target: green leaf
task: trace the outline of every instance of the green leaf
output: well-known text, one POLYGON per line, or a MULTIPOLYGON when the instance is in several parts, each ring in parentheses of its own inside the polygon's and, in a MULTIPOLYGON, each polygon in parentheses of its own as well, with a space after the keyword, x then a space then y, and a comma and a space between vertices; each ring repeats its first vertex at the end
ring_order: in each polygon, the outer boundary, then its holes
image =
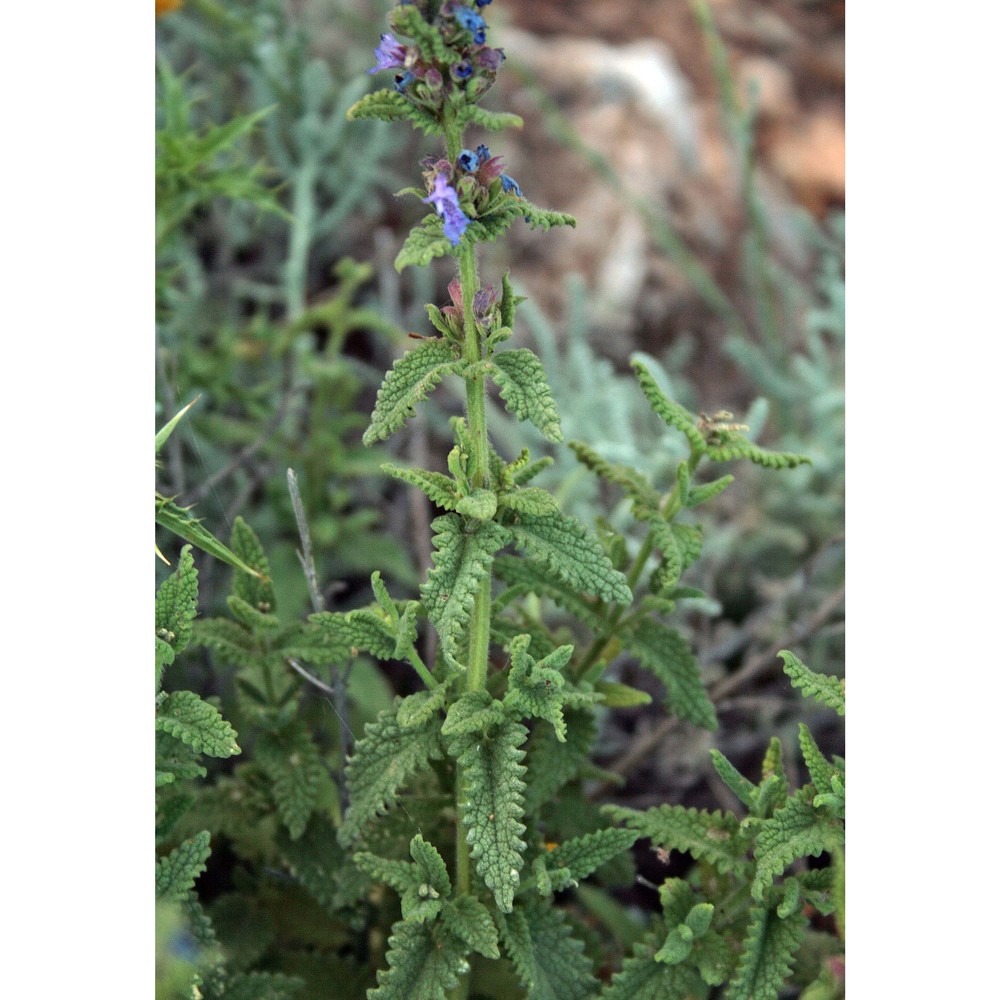
POLYGON ((376 612, 364 608, 349 612, 322 612, 311 614, 308 619, 322 628, 335 648, 341 652, 336 659, 345 660, 359 651, 365 651, 379 659, 388 660, 396 658, 397 632, 395 627, 376 612))
POLYGON ((807 785, 788 798, 787 802, 773 813, 772 817, 762 823, 758 831, 754 851, 756 870, 750 892, 755 900, 763 901, 765 889, 797 858, 808 856, 816 857, 844 844, 844 824, 835 817, 814 808, 812 800, 816 790, 807 785))
POLYGON ((776 1000, 783 984, 790 974, 794 956, 805 935, 807 920, 800 914, 781 919, 772 910, 756 907, 751 912, 751 919, 743 945, 742 954, 735 977, 730 983, 724 996, 726 1000, 776 1000))
POLYGON ((442 758, 436 719, 431 715, 425 724, 401 728, 393 711, 381 711, 375 722, 365 725, 365 735, 356 745, 354 754, 346 765, 350 803, 339 833, 340 842, 346 845, 359 836, 367 824, 395 804, 400 790, 411 777, 428 768, 430 761, 442 758))
POLYGON ((757 795, 757 787, 740 773, 730 761, 719 751, 713 748, 710 752, 715 770, 726 785, 744 805, 751 807, 755 802, 757 795))
POLYGON ((444 902, 451 893, 451 885, 444 860, 433 846, 418 833, 410 842, 410 853, 414 863, 380 858, 368 852, 360 852, 354 855, 354 862, 375 879, 387 883, 401 895, 403 919, 420 923, 434 918, 441 910, 444 902))
POLYGON ((270 567, 259 540, 249 524, 239 515, 234 522, 230 538, 230 546, 238 558, 253 569, 253 575, 235 574, 233 581, 232 594, 241 599, 258 611, 266 614, 274 611, 276 607, 276 597, 270 581, 270 567))
POLYGON ((554 497, 545 490, 535 487, 528 487, 500 494, 498 498, 498 505, 500 509, 540 516, 559 513, 558 505, 554 497))
POLYGON ((463 125, 475 125, 490 131, 498 131, 510 128, 522 128, 524 124, 522 117, 512 113, 487 111, 476 104, 466 104, 461 108, 456 117, 457 121, 463 125))
POLYGON ((157 640, 166 644, 170 649, 170 658, 167 662, 172 662, 173 656, 186 648, 191 638, 194 620, 197 614, 198 578, 190 546, 183 546, 176 571, 163 581, 157 592, 155 602, 155 623, 157 640))
POLYGON ((227 597, 226 602, 233 617, 251 633, 264 633, 273 632, 280 628, 281 624, 280 619, 275 615, 263 612, 254 607, 238 596, 232 594, 227 597))
POLYGON ((436 934, 436 925, 402 920, 393 925, 387 956, 389 970, 380 970, 377 975, 378 987, 368 991, 368 1000, 445 1000, 447 992, 457 985, 459 975, 466 969, 465 948, 460 940, 448 934, 436 934))
POLYGON ((601 993, 601 1000, 704 1000, 708 995, 708 987, 700 978, 697 972, 686 964, 680 965, 666 965, 654 958, 654 954, 661 945, 660 931, 654 931, 638 944, 633 955, 625 959, 622 970, 614 975, 610 985, 601 993))
POLYGON ((842 786, 843 776, 834 765, 829 762, 822 753, 808 728, 805 724, 799 723, 800 746, 811 780, 817 791, 822 794, 829 794, 835 791, 835 785, 838 779, 842 786))
POLYGON ((462 822, 469 828, 467 839, 477 871, 487 887, 493 891, 497 906, 503 912, 510 913, 519 883, 526 843, 520 838, 526 827, 520 821, 524 813, 524 767, 520 762, 526 754, 520 747, 529 733, 522 724, 507 720, 487 734, 465 734, 454 737, 449 741, 449 753, 458 759, 464 778, 465 801, 462 805, 462 822))
POLYGON ((304 980, 296 976, 287 976, 279 973, 251 972, 249 973, 240 973, 227 977, 225 987, 225 1000, 293 1000, 306 985, 304 980))
POLYGON ((573 938, 569 923, 563 912, 537 899, 519 903, 517 909, 500 919, 501 937, 506 952, 513 963, 521 984, 527 991, 527 1000, 586 1000, 595 994, 599 984, 593 975, 590 959, 585 955, 583 943, 573 938))
POLYGON ((520 420, 528 420, 536 426, 547 439, 557 443, 563 440, 558 413, 541 362, 533 352, 524 347, 495 354, 487 367, 487 372, 499 388, 507 409, 520 420))
POLYGON ((293 841, 301 837, 316 806, 323 781, 329 777, 315 742, 303 723, 297 722, 291 730, 278 734, 266 732, 260 734, 257 745, 257 760, 263 767, 271 783, 271 790, 281 818, 293 841))
POLYGON ((481 521, 487 521, 492 519, 497 509, 497 495, 490 490, 480 488, 474 490, 458 502, 456 509, 459 514, 481 521))
POLYGON ((432 689, 420 691, 403 699, 400 704, 397 714, 397 721, 402 728, 408 728, 425 725, 444 705, 448 697, 449 683, 443 683, 432 689))
POLYGON ((363 437, 363 444, 370 445, 386 438, 404 425, 407 419, 413 415, 415 405, 424 399, 445 375, 459 372, 464 364, 455 357, 451 346, 441 338, 422 340, 418 346, 396 361, 379 389, 370 425, 363 437))
POLYGON ((673 402, 664 394, 647 368, 640 361, 632 360, 632 366, 637 374, 640 387, 655 413, 669 425, 682 432, 689 441, 693 453, 700 453, 705 451, 707 447, 705 440, 698 428, 695 417, 683 407, 673 402))
POLYGON ((193 888, 195 881, 206 869, 206 862, 211 853, 209 831, 203 831, 183 842, 168 855, 157 860, 156 865, 156 895, 158 899, 184 900, 193 888))
POLYGON ((226 758, 241 752, 236 740, 237 734, 230 724, 224 720, 217 709, 190 691, 172 692, 158 705, 155 728, 170 734, 197 752, 220 758, 226 758))
POLYGON ((525 795, 526 808, 529 814, 534 815, 577 775, 588 758, 597 733, 597 726, 592 710, 585 709, 573 710, 568 709, 563 713, 567 723, 566 743, 558 742, 554 729, 547 727, 536 727, 528 744, 526 764, 530 778, 525 795))
POLYGON ((506 721, 507 717, 502 704, 485 690, 463 692, 449 707, 446 718, 441 728, 441 734, 447 738, 454 736, 473 734, 484 734, 492 727, 506 721))
POLYGON ((436 505, 450 511, 456 510, 460 499, 455 481, 442 473, 413 468, 402 468, 386 463, 379 466, 384 472, 423 491, 436 505))
POLYGON ((583 442, 573 440, 567 443, 580 462, 601 478, 622 488, 628 496, 654 509, 659 503, 659 495, 645 476, 631 467, 609 463, 583 442))
POLYGON ((781 650, 778 655, 783 660, 785 673, 790 677, 793 687, 800 688, 804 696, 809 697, 826 706, 832 708, 842 717, 845 713, 845 683, 844 679, 815 672, 808 668, 793 654, 787 650, 781 650))
MULTIPOLYGON (((447 255, 453 255, 458 249, 443 232, 443 221, 435 212, 423 217, 420 223, 412 229, 395 259, 394 266, 399 273, 408 266, 426 266, 435 258, 447 255)), ((466 230, 461 239, 459 246, 466 245, 470 242, 479 242, 470 236, 470 232, 474 227, 473 223, 466 230)))
POLYGON ((602 680, 598 680, 595 684, 595 689, 601 696, 602 704, 610 708, 628 708, 652 703, 652 697, 646 692, 621 683, 602 680))
POLYGON ((640 836, 649 838, 655 846, 679 850, 689 853, 696 859, 703 858, 722 874, 731 871, 741 874, 748 873, 750 866, 746 856, 751 844, 751 835, 732 814, 691 809, 680 806, 664 805, 642 812, 622 807, 609 805, 602 808, 603 813, 637 831, 640 836))
POLYGON ((546 868, 551 874, 563 869, 571 885, 586 877, 608 861, 629 849, 638 837, 637 831, 617 828, 607 828, 567 840, 543 857, 546 868))
POLYGON ((529 555, 544 563, 557 577, 577 590, 598 596, 605 600, 631 604, 632 596, 623 574, 615 570, 596 537, 574 518, 560 513, 540 516, 521 514, 515 523, 505 527, 518 547, 526 550, 529 555))
POLYGON ((441 913, 442 922, 449 932, 462 941, 470 951, 475 951, 489 959, 500 959, 498 930, 489 910, 480 902, 470 895, 460 895, 455 900, 446 902, 441 913))
POLYGON ((724 491, 736 478, 731 475, 726 475, 714 481, 694 488, 690 492, 685 507, 693 508, 709 500, 724 491))
POLYGON ((208 771, 199 763, 199 754, 194 750, 166 732, 158 731, 155 738, 156 788, 181 780, 206 776, 208 771))
POLYGON ((514 714, 545 719, 552 724, 560 742, 565 742, 567 728, 562 713, 562 707, 565 701, 565 679, 561 672, 572 655, 573 649, 572 645, 563 645, 538 662, 528 651, 531 638, 527 635, 519 635, 510 642, 511 669, 508 674, 508 688, 503 701, 504 706, 514 714))
POLYGON ((384 121, 409 120, 414 128, 422 130, 426 134, 443 134, 443 127, 436 116, 412 103, 407 97, 393 90, 383 89, 366 95, 349 108, 346 116, 348 120, 379 120, 384 121))
POLYGON ((518 593, 531 593, 549 598, 596 633, 604 628, 604 619, 595 606, 594 601, 578 593, 574 587, 550 576, 544 564, 522 557, 502 556, 494 563, 495 575, 508 584, 518 593))
POLYGON ((674 715, 709 730, 716 730, 718 725, 714 707, 702 682, 697 662, 686 640, 679 632, 649 620, 643 620, 630 630, 621 635, 622 645, 637 656, 641 664, 662 681, 666 690, 666 704, 674 715))
POLYGON ((721 462, 742 458, 747 459, 755 464, 774 469, 788 469, 804 464, 812 464, 811 459, 804 455, 792 453, 778 453, 761 448, 734 432, 717 431, 715 435, 722 442, 709 444, 705 449, 707 457, 714 461, 721 462))
POLYGON ((457 660, 459 643, 462 638, 481 582, 489 577, 495 552, 506 543, 505 531, 494 522, 476 522, 472 531, 467 531, 456 513, 435 518, 431 525, 434 532, 432 560, 434 564, 421 588, 423 603, 442 640, 442 652, 451 664, 461 666, 457 660))

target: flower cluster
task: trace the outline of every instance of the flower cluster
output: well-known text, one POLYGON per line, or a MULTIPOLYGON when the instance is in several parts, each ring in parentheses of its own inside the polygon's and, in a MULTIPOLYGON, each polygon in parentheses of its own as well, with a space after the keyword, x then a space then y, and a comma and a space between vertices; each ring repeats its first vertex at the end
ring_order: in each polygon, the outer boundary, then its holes
MULTIPOLYGON (((393 13, 392 21, 396 34, 384 33, 375 52, 376 64, 368 71, 374 73, 388 69, 398 69, 394 87, 415 103, 439 113, 458 89, 470 100, 478 100, 492 85, 504 57, 503 50, 486 45, 487 23, 473 7, 450 0, 445 1, 429 27, 417 5, 403 2, 393 13), (409 36, 413 40, 405 43, 396 36, 409 36)), ((476 8, 484 8, 491 0, 475 0, 476 8)))

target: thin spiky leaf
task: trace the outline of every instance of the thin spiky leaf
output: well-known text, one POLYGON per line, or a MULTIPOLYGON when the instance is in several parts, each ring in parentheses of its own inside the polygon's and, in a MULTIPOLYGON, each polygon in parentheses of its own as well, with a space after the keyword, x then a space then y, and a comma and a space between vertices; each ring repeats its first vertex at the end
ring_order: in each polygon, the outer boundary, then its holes
POLYGON ((718 725, 715 710, 702 681, 697 662, 685 638, 678 632, 649 620, 642 620, 634 627, 621 635, 622 645, 636 656, 642 665, 662 681, 666 690, 666 705, 673 714, 714 732, 718 725))
POLYGON ((413 414, 415 405, 425 399, 445 375, 459 372, 464 364, 456 358, 451 346, 441 338, 428 338, 396 361, 379 389, 370 425, 363 437, 363 444, 369 445, 384 439, 403 426, 413 414))
POLYGON ((563 440, 558 412, 540 360, 533 352, 525 347, 496 353, 486 367, 487 372, 500 389, 500 395, 509 411, 520 420, 529 420, 549 441, 558 442, 563 440))
POLYGON ((171 692, 158 706, 155 725, 156 730, 168 733, 197 752, 220 758, 227 758, 242 751, 236 741, 237 735, 232 726, 225 721, 218 710, 192 691, 171 692))
POLYGON ((555 460, 549 456, 545 456, 527 464, 515 472, 513 477, 515 485, 524 486, 545 469, 552 465, 555 460))
POLYGON ((805 935, 807 924, 805 917, 799 914, 782 919, 772 910, 754 906, 747 933, 743 941, 742 953, 734 979, 730 982, 724 995, 725 1000, 776 1000, 783 984, 790 974, 795 955, 805 935))
POLYGON ((520 838, 526 829, 521 820, 524 813, 524 767, 521 763, 525 753, 521 746, 529 734, 524 725, 506 719, 487 734, 463 734, 449 739, 449 753, 458 759, 464 778, 465 801, 462 805, 462 823, 469 828, 467 837, 477 872, 491 891, 501 912, 510 913, 518 886, 526 843, 520 838))
POLYGON ((506 537, 502 528, 494 522, 478 522, 472 531, 465 530, 458 514, 448 514, 435 519, 431 526, 434 532, 432 560, 434 564, 421 588, 423 603, 442 640, 442 650, 450 663, 458 665, 458 649, 481 582, 489 577, 495 552, 505 544, 506 537))
POLYGON ((203 831, 183 842, 167 855, 156 861, 156 895, 158 899, 184 900, 193 888, 197 877, 206 870, 206 862, 211 853, 209 831, 203 831))
POLYGON ((790 677, 793 687, 800 688, 804 696, 809 697, 834 710, 842 717, 845 713, 845 679, 816 672, 807 667, 794 654, 787 650, 781 650, 778 655, 784 662, 784 672, 790 677))
POLYGON ((424 724, 401 728, 393 710, 380 712, 375 722, 365 725, 365 735, 357 744, 347 766, 348 788, 350 803, 339 833, 340 842, 346 845, 359 836, 367 824, 395 804, 400 790, 415 775, 427 769, 431 761, 443 757, 435 718, 431 715, 424 724))
POLYGON ((733 814, 692 809, 680 806, 664 805, 641 812, 624 807, 608 805, 601 808, 603 813, 637 831, 640 836, 649 838, 655 846, 679 850, 689 853, 696 859, 703 858, 723 874, 729 871, 747 874, 750 866, 746 856, 752 842, 751 835, 733 814))
POLYGON ((581 592, 598 596, 605 600, 626 604, 631 603, 632 595, 623 574, 614 568, 595 535, 574 518, 560 513, 540 516, 523 514, 505 529, 512 537, 516 545, 546 565, 560 579, 581 592))
POLYGON ((368 1000, 445 1000, 447 992, 457 985, 459 975, 467 970, 466 951, 463 942, 449 934, 436 932, 436 925, 402 920, 393 925, 386 960, 390 968, 377 972, 378 987, 368 991, 368 1000))
POLYGON ((205 528, 200 519, 193 516, 188 508, 181 508, 169 498, 156 495, 155 515, 156 523, 223 562, 248 574, 258 575, 258 571, 238 557, 232 550, 205 528))
POLYGON ((563 912, 536 898, 518 905, 517 909, 500 919, 501 938, 506 952, 513 963, 521 984, 527 991, 527 1000, 584 1000, 593 996, 598 987, 590 960, 584 952, 584 944, 572 936, 572 930, 563 912))
POLYGON ((432 502, 446 510, 453 511, 457 507, 460 497, 455 481, 445 474, 416 468, 404 468, 385 463, 380 466, 382 471, 419 489, 427 495, 432 502))

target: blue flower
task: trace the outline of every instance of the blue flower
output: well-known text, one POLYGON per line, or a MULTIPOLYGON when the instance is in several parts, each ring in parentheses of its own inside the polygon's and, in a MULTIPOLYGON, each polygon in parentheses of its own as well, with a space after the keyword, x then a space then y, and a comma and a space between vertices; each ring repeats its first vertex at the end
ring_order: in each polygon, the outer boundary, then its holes
POLYGON ((457 164, 466 172, 473 172, 478 168, 479 162, 479 158, 477 154, 467 149, 463 149, 457 157, 457 164))
POLYGON ((500 177, 504 192, 508 192, 513 191, 514 194, 519 197, 523 197, 519 184, 507 174, 501 174, 500 177))
POLYGON ((403 66, 406 53, 406 48, 389 33, 384 33, 381 37, 380 45, 374 50, 376 61, 376 66, 370 69, 368 73, 375 73, 381 70, 399 67, 403 66))
POLYGON ((485 161, 491 159, 491 154, 489 148, 484 144, 479 144, 474 152, 480 161, 485 161))
POLYGON ((452 66, 452 72, 455 77, 463 80, 468 78, 472 75, 473 69, 472 65, 467 59, 452 66))
POLYGON ((429 196, 421 201, 425 203, 432 203, 438 215, 444 219, 443 231, 453 246, 457 246, 462 235, 470 222, 460 208, 456 191, 450 186, 442 173, 437 173, 434 179, 434 187, 429 196))
POLYGON ((415 78, 414 74, 408 71, 407 71, 397 76, 394 88, 398 93, 404 93, 406 88, 415 78))
POLYGON ((482 16, 469 8, 459 6, 454 8, 452 12, 455 19, 464 29, 473 32, 473 41, 477 44, 481 44, 485 41, 486 33, 486 23, 482 16))
POLYGON ((481 8, 490 4, 493 0, 475 0, 476 6, 481 8))

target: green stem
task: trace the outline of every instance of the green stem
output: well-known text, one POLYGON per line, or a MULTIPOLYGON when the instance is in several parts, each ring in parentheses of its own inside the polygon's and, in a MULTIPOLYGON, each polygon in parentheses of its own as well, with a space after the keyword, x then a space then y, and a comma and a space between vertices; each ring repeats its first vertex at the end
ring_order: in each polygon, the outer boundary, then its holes
MULTIPOLYGON (((628 606, 616 605, 612 610, 606 622, 606 626, 594 639, 587 653, 575 670, 575 675, 578 679, 586 675, 589 669, 603 656, 615 639, 616 628, 628 606)), ((626 578, 629 589, 634 590, 653 551, 654 545, 652 531, 646 537, 630 568, 626 578)), ((671 521, 681 508, 679 483, 675 483, 673 489, 661 501, 659 509, 665 520, 671 521)), ((688 459, 689 475, 693 474, 703 456, 702 452, 694 451, 688 459)))

